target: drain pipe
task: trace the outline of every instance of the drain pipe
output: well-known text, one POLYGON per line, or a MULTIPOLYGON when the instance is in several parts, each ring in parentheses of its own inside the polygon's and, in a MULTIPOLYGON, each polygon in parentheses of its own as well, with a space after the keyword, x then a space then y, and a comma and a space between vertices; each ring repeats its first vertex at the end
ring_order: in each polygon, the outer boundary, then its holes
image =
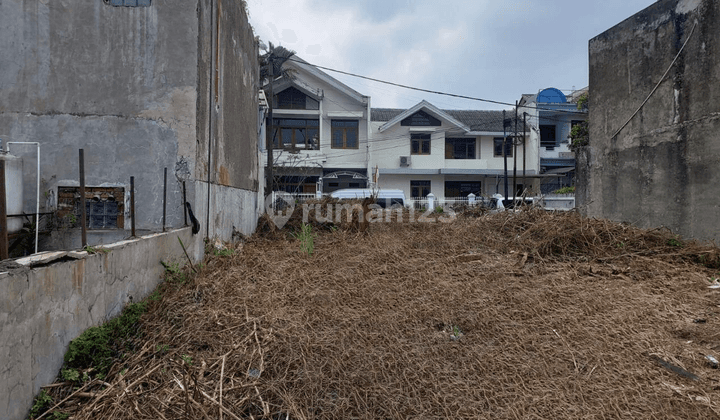
POLYGON ((11 144, 37 145, 37 186, 36 209, 36 217, 35 240, 35 254, 39 253, 38 252, 38 244, 39 222, 39 210, 40 188, 40 142, 6 142, 6 152, 9 153, 10 151, 9 149, 11 144))

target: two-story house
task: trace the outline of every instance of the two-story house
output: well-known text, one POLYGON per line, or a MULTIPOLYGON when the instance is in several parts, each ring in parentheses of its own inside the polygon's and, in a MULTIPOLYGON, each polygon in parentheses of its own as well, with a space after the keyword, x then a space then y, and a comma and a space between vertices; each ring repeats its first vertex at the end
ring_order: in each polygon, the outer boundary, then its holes
MULTIPOLYGON (((267 120, 267 135, 273 142, 274 190, 295 193, 327 193, 344 188, 365 188, 402 189, 408 198, 423 198, 432 193, 439 199, 484 195, 505 194, 505 176, 507 172, 508 195, 541 193, 541 184, 554 183, 562 174, 574 171, 574 160, 566 144, 571 124, 586 117, 576 109, 559 90, 547 89, 536 95, 524 95, 517 121, 513 118, 515 113, 491 110, 443 110, 424 100, 409 109, 370 108, 370 99, 297 57, 293 57, 283 65, 292 70, 294 77, 276 79, 273 86, 273 113, 272 124, 267 120)), ((267 162, 266 150, 262 161, 267 162)))
MULTIPOLYGON (((267 121, 267 135, 272 137, 274 190, 295 193, 313 193, 320 190, 326 193, 343 188, 364 188, 368 186, 368 162, 370 98, 362 95, 339 81, 295 56, 284 64, 295 77, 276 79, 273 86, 273 122, 267 121)), ((267 162, 266 150, 262 159, 267 162)))
POLYGON ((507 163, 509 183, 508 194, 513 196, 512 177, 515 172, 515 192, 519 193, 525 189, 536 190, 539 183, 537 176, 539 172, 538 147, 536 138, 523 145, 522 122, 517 125, 519 134, 516 138, 513 134, 516 126, 508 111, 505 121, 502 111, 474 110, 442 110, 427 101, 423 101, 408 109, 395 109, 377 108, 372 110, 370 159, 372 172, 378 175, 377 184, 380 188, 403 189, 409 198, 422 198, 431 193, 438 198, 465 197, 472 193, 476 195, 504 194, 505 168, 507 163))
POLYGON ((569 98, 559 90, 554 88, 546 88, 535 94, 524 94, 518 104, 519 108, 519 116, 526 112, 526 122, 530 130, 528 134, 532 143, 539 144, 539 160, 540 172, 543 176, 540 189, 543 194, 549 193, 559 188, 574 185, 575 171, 575 158, 574 153, 570 148, 570 132, 573 126, 587 120, 587 111, 577 110, 577 98, 583 93, 587 92, 587 88, 573 92, 569 98))

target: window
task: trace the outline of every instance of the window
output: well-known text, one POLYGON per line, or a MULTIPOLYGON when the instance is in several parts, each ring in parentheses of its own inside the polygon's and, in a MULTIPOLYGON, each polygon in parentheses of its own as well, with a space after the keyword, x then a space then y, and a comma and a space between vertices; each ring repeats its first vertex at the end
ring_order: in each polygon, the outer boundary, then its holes
POLYGON ((475 139, 457 138, 447 138, 445 144, 445 159, 476 159, 476 144, 475 139))
MULTIPOLYGON (((496 137, 494 140, 494 157, 503 157, 503 142, 504 138, 500 137, 496 137)), ((513 138, 508 136, 505 145, 505 152, 507 157, 512 157, 513 149, 513 138)))
MULTIPOLYGON (((86 225, 88 229, 124 229, 124 188, 118 187, 85 187, 86 225)), ((62 220, 76 220, 81 216, 79 187, 58 187, 58 206, 57 215, 62 220)))
POLYGON ((551 150, 556 146, 556 125, 540 125, 541 147, 545 147, 551 150))
POLYGON ((423 198, 430 194, 431 190, 431 181, 427 180, 418 180, 414 181, 410 181, 411 191, 411 198, 423 198))
POLYGON ((287 119, 274 119, 273 135, 273 147, 278 149, 295 150, 301 149, 310 150, 319 150, 319 119, 287 119))
POLYGON ((479 197, 481 194, 481 181, 445 181, 445 197, 467 197, 471 193, 472 193, 479 197))
POLYGON ((441 121, 423 111, 419 111, 406 118, 401 121, 401 126, 441 126, 441 121))
POLYGON ((331 120, 331 128, 332 148, 339 149, 359 149, 358 132, 358 128, 359 124, 357 120, 331 120))
POLYGON ((411 155, 430 155, 430 147, 431 135, 427 133, 412 133, 411 136, 411 155))
POLYGON ((273 105, 275 109, 294 109, 315 110, 319 110, 319 102, 294 87, 290 87, 275 95, 274 101, 273 105))
POLYGON ((151 0, 105 0, 106 3, 115 6, 138 7, 147 7, 151 5, 151 0))

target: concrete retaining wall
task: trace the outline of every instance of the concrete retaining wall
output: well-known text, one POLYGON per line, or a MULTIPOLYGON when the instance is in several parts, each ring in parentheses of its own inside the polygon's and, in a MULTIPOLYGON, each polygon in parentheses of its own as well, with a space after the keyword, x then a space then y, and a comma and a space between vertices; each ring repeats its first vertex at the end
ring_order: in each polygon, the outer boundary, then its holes
POLYGON ((199 235, 193 236, 189 227, 169 232, 150 235, 138 239, 119 242, 104 247, 111 252, 90 255, 85 252, 47 252, 16 261, 24 266, 0 273, 0 356, 0 419, 17 420, 24 419, 40 387, 53 381, 63 362, 63 357, 71 340, 77 337, 87 328, 99 325, 107 319, 116 316, 131 299, 136 302, 147 296, 161 281, 164 269, 160 261, 176 261, 181 263, 186 260, 177 238, 182 240, 194 261, 199 261, 203 252, 203 241, 199 235))

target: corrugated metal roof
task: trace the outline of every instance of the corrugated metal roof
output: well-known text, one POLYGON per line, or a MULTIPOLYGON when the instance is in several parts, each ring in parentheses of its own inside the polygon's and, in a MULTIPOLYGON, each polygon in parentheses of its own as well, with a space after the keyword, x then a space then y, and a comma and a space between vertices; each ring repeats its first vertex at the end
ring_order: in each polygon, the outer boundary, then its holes
MULTIPOLYGON (((451 116, 469 127, 471 131, 478 131, 499 132, 503 132, 503 112, 492 110, 442 110, 451 116)), ((406 110, 405 109, 387 108, 371 108, 371 120, 378 122, 386 122, 391 120, 406 110)), ((518 128, 521 129, 523 119, 519 118, 518 128)), ((511 126, 514 128, 514 118, 511 126)), ((509 112, 507 118, 511 117, 509 112)))

